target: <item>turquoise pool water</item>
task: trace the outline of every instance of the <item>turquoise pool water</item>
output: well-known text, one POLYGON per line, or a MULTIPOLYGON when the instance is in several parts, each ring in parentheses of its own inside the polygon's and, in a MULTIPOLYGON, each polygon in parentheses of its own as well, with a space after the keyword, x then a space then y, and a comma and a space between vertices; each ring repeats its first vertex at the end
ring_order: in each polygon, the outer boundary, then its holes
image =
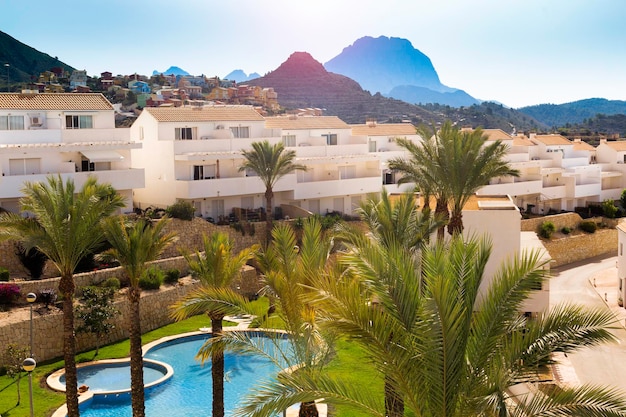
MULTIPOLYGON (((112 391, 130 390, 130 362, 122 362, 120 363, 96 364, 77 368, 78 386, 87 385, 93 393, 112 391)), ((148 362, 144 362, 144 384, 151 384, 164 376, 167 370, 163 366, 159 366, 148 362)), ((64 386, 66 377, 62 375, 59 380, 64 386)))
MULTIPOLYGON (((211 415, 212 395, 211 367, 209 361, 203 366, 194 357, 209 335, 197 335, 173 340, 157 346, 146 353, 145 358, 167 363, 174 368, 174 376, 162 384, 146 390, 146 415, 152 417, 170 417, 174 416, 203 417, 211 415)), ((279 369, 268 360, 258 357, 236 355, 227 353, 225 357, 225 412, 228 417, 237 406, 239 400, 260 381, 266 380, 279 369)), ((131 417, 130 393, 119 395, 94 395, 93 399, 81 405, 81 417, 131 417)), ((287 349, 287 340, 280 340, 281 349, 287 349)), ((275 349, 272 343, 266 343, 267 349, 275 349)), ((264 336, 256 335, 259 339, 264 336)))

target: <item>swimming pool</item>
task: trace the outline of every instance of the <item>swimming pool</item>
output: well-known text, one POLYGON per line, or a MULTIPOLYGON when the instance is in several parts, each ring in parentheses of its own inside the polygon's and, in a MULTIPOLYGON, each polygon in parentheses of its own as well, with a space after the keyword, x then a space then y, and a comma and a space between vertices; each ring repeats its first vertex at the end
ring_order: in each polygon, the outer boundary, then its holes
MULTIPOLYGON (((204 366, 195 358, 197 352, 210 335, 206 334, 196 334, 157 344, 144 355, 145 359, 166 363, 173 368, 173 376, 162 383, 146 390, 146 415, 152 417, 171 417, 172 415, 194 417, 211 415, 212 399, 212 383, 210 362, 206 362, 204 366)), ((225 414, 229 417, 237 406, 240 399, 259 382, 267 379, 279 369, 266 358, 225 353, 225 373, 224 392, 225 414)), ((81 417, 128 417, 132 415, 129 393, 122 394, 94 395, 91 399, 80 403, 81 417)), ((288 340, 280 339, 276 348, 273 343, 265 343, 268 349, 288 349, 288 340)), ((252 337, 270 340, 261 333, 252 332, 252 337)))

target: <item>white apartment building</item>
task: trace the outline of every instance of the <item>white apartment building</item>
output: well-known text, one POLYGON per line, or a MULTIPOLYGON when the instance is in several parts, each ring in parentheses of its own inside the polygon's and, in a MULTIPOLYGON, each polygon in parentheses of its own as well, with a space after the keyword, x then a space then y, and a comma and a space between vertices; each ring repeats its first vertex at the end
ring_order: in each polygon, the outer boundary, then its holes
MULTIPOLYGON (((190 201, 196 207, 196 214, 217 220, 222 216, 228 216, 233 208, 256 209, 265 206, 264 185, 252 172, 238 172, 244 160, 240 150, 251 149, 251 143, 266 140, 272 143, 283 143, 287 148, 296 152, 296 162, 306 166, 307 170, 284 176, 274 187, 274 206, 291 205, 315 213, 339 212, 350 214, 369 193, 379 194, 383 185, 383 155, 395 155, 389 150, 398 148, 388 139, 401 131, 395 125, 370 131, 371 136, 353 132, 362 126, 351 126, 334 116, 289 116, 264 118, 249 106, 176 107, 146 108, 131 128, 131 138, 143 144, 141 148, 133 151, 133 165, 145 168, 146 188, 135 191, 134 202, 139 208, 168 206, 177 201, 190 201), (384 138, 384 146, 372 145, 374 138, 384 138)), ((415 135, 415 128, 411 126, 403 132, 415 135)))
POLYGON ((132 210, 132 190, 142 188, 144 184, 144 169, 131 167, 131 149, 141 148, 141 143, 130 143, 128 129, 115 129, 114 108, 102 94, 56 93, 24 94, 14 93, 0 93, 0 207, 13 212, 19 212, 19 198, 23 195, 21 191, 25 182, 45 181, 47 176, 60 174, 64 180, 72 178, 77 188, 81 187, 89 176, 95 176, 99 182, 111 184, 126 200, 127 211, 132 210))
POLYGON ((618 180, 609 180, 615 175, 603 171, 602 165, 596 163, 596 153, 590 145, 572 141, 558 134, 521 136, 511 136, 502 131, 486 129, 486 133, 491 141, 498 139, 509 146, 507 157, 512 167, 521 171, 518 178, 509 177, 495 178, 477 194, 510 194, 518 207, 536 214, 546 214, 551 210, 559 212, 563 210, 572 211, 577 207, 585 207, 588 202, 601 202, 605 196, 614 194, 618 180))

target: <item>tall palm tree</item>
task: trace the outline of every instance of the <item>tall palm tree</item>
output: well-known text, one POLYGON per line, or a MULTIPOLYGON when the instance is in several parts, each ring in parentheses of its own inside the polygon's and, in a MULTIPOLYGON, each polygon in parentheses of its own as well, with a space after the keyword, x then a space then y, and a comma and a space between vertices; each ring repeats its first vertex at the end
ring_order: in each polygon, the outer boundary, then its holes
MULTIPOLYGON (((402 395, 406 409, 417 417, 512 416, 626 416, 626 400, 615 390, 589 386, 540 390, 531 396, 516 396, 508 390, 514 385, 532 380, 538 368, 550 362, 553 351, 570 352, 614 340, 608 326, 614 321, 612 313, 569 305, 558 306, 542 317, 526 320, 519 312, 524 302, 546 278, 540 254, 532 252, 502 266, 485 294, 480 294, 479 289, 491 247, 483 240, 464 240, 457 234, 446 247, 442 243, 422 249, 422 271, 415 271, 405 250, 396 246, 390 250, 370 240, 371 244, 346 253, 344 261, 350 264, 353 272, 334 279, 323 276, 314 283, 319 292, 314 301, 331 327, 361 344, 380 372, 394 376, 394 387, 402 395), (380 307, 375 309, 363 301, 364 292, 370 300, 376 299, 380 307)), ((246 415, 267 416, 296 401, 322 397, 329 403, 357 406, 372 416, 385 416, 384 407, 366 394, 324 374, 311 376, 292 373, 246 398, 246 415)))
POLYGON ((75 284, 73 280, 73 273, 81 259, 95 250, 105 239, 99 224, 101 220, 123 206, 123 200, 110 185, 97 183, 95 177, 89 177, 81 189, 77 191, 72 180, 63 181, 60 175, 47 177, 47 182, 37 183, 26 182, 22 191, 24 195, 20 201, 22 211, 28 213, 33 218, 23 218, 17 214, 5 213, 0 216, 0 235, 4 238, 19 240, 26 250, 35 248, 47 256, 59 271, 60 276, 59 291, 63 299, 63 325, 64 357, 66 384, 66 401, 69 417, 79 416, 78 403, 76 364, 75 360, 76 346, 74 327, 74 303, 75 284))
POLYGON ((450 235, 463 232, 462 210, 466 204, 478 190, 489 183, 491 179, 503 176, 518 176, 519 172, 511 167, 505 159, 508 147, 499 140, 489 143, 481 128, 470 130, 459 130, 453 127, 451 122, 446 122, 435 136, 437 143, 437 151, 442 162, 440 179, 447 184, 451 201, 451 215, 448 230, 450 235))
POLYGON ((217 343, 223 334, 223 318, 229 311, 239 313, 239 307, 246 311, 247 300, 231 288, 231 284, 239 277, 242 269, 245 265, 254 255, 257 250, 256 246, 244 249, 238 253, 234 254, 233 242, 226 233, 217 232, 203 238, 204 246, 204 253, 196 252, 194 256, 184 252, 185 257, 194 276, 201 280, 203 288, 186 296, 172 306, 172 314, 179 321, 192 315, 207 313, 211 320, 212 332, 212 342, 210 349, 208 345, 200 350, 199 355, 203 361, 210 357, 212 366, 212 416, 219 417, 224 417, 224 352, 222 344, 217 343), (210 300, 216 297, 223 303, 220 307, 214 308, 210 306, 210 300), (230 310, 223 308, 227 305, 233 305, 230 310))
POLYGON ((164 249, 175 240, 174 232, 166 233, 164 229, 168 223, 169 218, 163 218, 155 223, 143 218, 132 220, 125 216, 108 217, 103 220, 103 229, 111 248, 104 252, 101 256, 116 260, 124 270, 129 280, 129 286, 127 294, 129 305, 129 328, 130 350, 131 380, 131 398, 133 417, 145 417, 142 347, 141 340, 140 301, 141 291, 139 284, 139 279, 147 268, 147 263, 157 259, 164 249))
POLYGON ((268 140, 261 142, 252 142, 252 150, 241 150, 245 159, 244 163, 239 167, 239 171, 251 170, 257 174, 265 186, 266 212, 266 245, 271 240, 271 236, 273 223, 273 200, 274 194, 273 189, 277 181, 284 176, 292 173, 298 170, 306 171, 306 166, 295 163, 296 155, 295 151, 291 150, 286 150, 282 143, 277 143, 272 146, 268 140))
POLYGON ((449 194, 446 182, 437 175, 441 163, 437 151, 435 139, 426 127, 422 126, 417 131, 423 139, 421 144, 402 138, 396 139, 397 143, 408 151, 409 158, 399 157, 391 159, 388 164, 389 168, 402 174, 398 182, 400 184, 413 182, 422 194, 424 202, 424 208, 428 213, 430 210, 430 200, 431 196, 436 199, 435 214, 442 222, 438 229, 438 239, 442 240, 445 235, 445 225, 450 217, 448 205, 449 194))

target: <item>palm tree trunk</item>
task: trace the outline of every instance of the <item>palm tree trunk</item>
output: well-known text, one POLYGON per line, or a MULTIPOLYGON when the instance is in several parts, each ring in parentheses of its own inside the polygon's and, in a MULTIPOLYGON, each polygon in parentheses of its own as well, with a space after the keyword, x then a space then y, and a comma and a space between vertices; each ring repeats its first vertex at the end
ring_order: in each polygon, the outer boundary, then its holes
MULTIPOLYGON (((437 198, 436 203, 435 213, 440 218, 445 221, 449 219, 449 214, 447 201, 441 198, 437 198)), ((437 234, 437 238, 439 242, 443 242, 445 235, 445 224, 438 228, 437 234)))
POLYGON ((385 401, 385 412, 387 417, 404 417, 404 402, 402 398, 397 391, 393 383, 393 378, 387 374, 385 377, 384 389, 385 401))
POLYGON ((140 311, 140 288, 136 286, 131 286, 128 291, 129 309, 130 307, 129 316, 130 355, 131 385, 131 400, 133 417, 145 417, 144 391, 143 370, 143 364, 141 340, 140 311))
MULTIPOLYGON (((212 417, 224 417, 224 354, 223 349, 219 344, 212 352, 211 356, 212 366, 212 417)), ((211 318, 212 328, 212 333, 213 337, 219 337, 222 333, 222 317, 218 318, 211 318)))
POLYGON ((273 191, 271 188, 267 188, 265 193, 266 203, 266 245, 270 245, 269 244, 272 238, 273 218, 273 209, 272 205, 273 195, 273 191))
POLYGON ((450 235, 461 234, 463 231, 462 211, 453 210, 450 220, 448 224, 448 232, 450 235))
POLYGON ((63 321, 64 357, 66 388, 66 401, 68 413, 68 417, 79 417, 77 373, 75 360, 76 344, 74 329, 74 307, 73 305, 75 286, 71 272, 70 274, 63 274, 59 283, 59 289, 63 298, 63 321))
POLYGON ((309 401, 307 402, 302 402, 300 405, 298 417, 319 417, 319 413, 317 409, 316 404, 314 401, 309 401))

